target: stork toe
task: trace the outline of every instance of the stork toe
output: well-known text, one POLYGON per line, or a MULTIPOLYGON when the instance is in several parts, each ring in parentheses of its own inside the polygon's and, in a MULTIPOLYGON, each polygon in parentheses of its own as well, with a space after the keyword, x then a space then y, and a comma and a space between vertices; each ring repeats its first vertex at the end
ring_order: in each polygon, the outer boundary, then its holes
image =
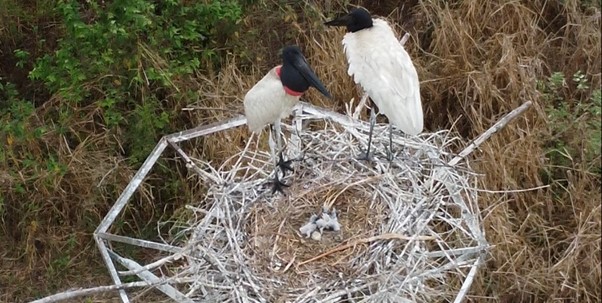
POLYGON ((287 171, 294 172, 294 170, 291 165, 293 161, 294 160, 284 160, 282 152, 281 152, 279 156, 279 160, 277 164, 277 165, 280 169, 283 175, 283 177, 285 176, 287 171))
POLYGON ((274 194, 277 192, 279 192, 285 196, 286 196, 286 193, 284 191, 284 187, 289 187, 291 186, 283 182, 279 179, 278 174, 276 171, 275 175, 276 176, 267 183, 272 184, 272 194, 274 194))

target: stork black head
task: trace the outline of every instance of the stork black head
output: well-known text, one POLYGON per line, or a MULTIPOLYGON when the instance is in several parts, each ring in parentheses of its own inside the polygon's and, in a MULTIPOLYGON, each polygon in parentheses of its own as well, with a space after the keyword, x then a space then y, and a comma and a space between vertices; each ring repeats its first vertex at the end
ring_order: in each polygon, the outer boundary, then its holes
POLYGON ((280 73, 280 78, 283 85, 292 90, 298 92, 304 92, 308 90, 310 86, 312 86, 320 91, 326 97, 331 98, 331 95, 315 74, 298 46, 294 45, 290 46, 287 46, 282 49, 282 54, 283 64, 280 73))
POLYGON ((346 15, 330 21, 323 24, 330 26, 346 26, 348 32, 355 32, 364 29, 369 28, 373 26, 373 22, 370 13, 364 8, 359 7, 353 9, 350 13, 346 15))

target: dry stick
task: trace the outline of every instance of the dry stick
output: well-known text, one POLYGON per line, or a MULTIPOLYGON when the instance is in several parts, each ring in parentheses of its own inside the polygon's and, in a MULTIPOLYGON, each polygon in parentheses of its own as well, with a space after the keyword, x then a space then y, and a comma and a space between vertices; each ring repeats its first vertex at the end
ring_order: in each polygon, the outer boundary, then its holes
POLYGON ((205 180, 208 179, 216 183, 216 184, 220 184, 219 180, 215 177, 199 168, 185 152, 181 149, 177 143, 170 139, 166 140, 173 149, 183 158, 185 162, 187 167, 192 169, 205 180))
MULTIPOLYGON (((480 136, 448 163, 452 167, 471 153, 490 137, 504 127, 508 123, 527 109, 532 105, 532 101, 527 101, 519 107, 515 109, 501 119, 480 136)), ((404 240, 409 240, 413 239, 420 240, 429 240, 434 239, 434 237, 426 236, 418 236, 410 237, 398 234, 392 234, 390 233, 368 238, 360 239, 350 243, 336 247, 315 257, 299 263, 297 267, 314 261, 334 253, 340 251, 350 248, 362 243, 367 243, 379 240, 397 239, 404 240)))
POLYGON ((280 239, 281 233, 282 228, 286 221, 286 217, 280 224, 278 229, 272 250, 270 259, 271 258, 273 258, 276 256, 277 246, 278 240, 280 239))
POLYGON ((118 273, 122 276, 132 275, 136 275, 144 271, 149 271, 153 269, 161 266, 167 263, 174 262, 172 261, 177 260, 180 258, 184 257, 184 252, 187 252, 192 249, 191 245, 190 247, 186 248, 181 252, 176 253, 160 259, 154 262, 147 265, 143 266, 135 270, 121 271, 118 273))
MULTIPOLYGON (((188 298, 177 289, 164 279, 161 278, 149 271, 144 271, 140 273, 139 272, 138 277, 148 282, 153 283, 158 283, 153 287, 162 292, 177 302, 182 303, 195 303, 190 299, 188 298)), ((115 253, 109 251, 109 252, 114 260, 131 270, 140 269, 142 266, 135 261, 124 257, 122 257, 115 253)))
MULTIPOLYGON (((82 288, 75 290, 67 291, 59 293, 43 298, 30 302, 31 303, 52 303, 72 299, 77 297, 86 296, 94 294, 110 292, 123 289, 135 288, 144 287, 148 287, 164 283, 167 281, 163 281, 155 283, 151 283, 140 281, 137 282, 126 283, 118 285, 102 286, 84 289, 82 288)), ((184 283, 188 283, 190 281, 181 281, 184 283)), ((175 282, 172 279, 171 283, 175 282)))
MULTIPOLYGON (((485 132, 478 137, 447 164, 451 167, 454 166, 470 154, 476 149, 484 142, 508 124, 512 120, 529 108, 532 104, 532 101, 527 101, 517 108, 513 110, 509 113, 499 120, 491 127, 485 132)), ((435 187, 443 186, 443 183, 439 183, 435 187)))
POLYGON ((348 185, 337 193, 334 197, 329 197, 329 201, 324 204, 325 207, 332 208, 333 205, 341 194, 342 194, 350 188, 362 183, 368 182, 373 180, 374 179, 379 179, 383 177, 381 176, 374 176, 368 178, 357 181, 348 185))
POLYGON ((348 294, 352 294, 371 287, 374 285, 377 285, 382 282, 377 280, 361 285, 360 285, 350 289, 345 288, 347 289, 340 290, 331 294, 327 297, 322 299, 320 302, 340 302, 341 297, 348 294), (337 300, 335 301, 329 301, 331 300, 337 300))
POLYGON ((492 135, 496 133, 504 127, 511 121, 527 109, 532 105, 532 101, 528 101, 523 104, 509 113, 497 122, 490 128, 486 132, 482 134, 470 144, 448 163, 448 165, 453 166, 470 154, 492 135))
POLYGON ((292 265, 296 259, 297 254, 295 253, 293 256, 293 257, 285 267, 282 272, 283 273, 285 273, 292 265))
POLYGON ((40 299, 30 302, 31 303, 48 303, 57 302, 74 298, 84 296, 100 293, 110 292, 112 291, 130 288, 141 287, 146 287, 151 286, 146 282, 132 282, 118 285, 102 286, 84 289, 80 289, 59 293, 40 299))
MULTIPOLYGON (((448 163, 452 167, 471 153, 486 140, 505 126, 509 122, 523 112, 532 105, 532 101, 528 101, 505 116, 496 123, 489 129, 475 140, 458 155, 448 163)), ((345 245, 339 246, 324 253, 298 264, 299 265, 303 265, 321 258, 332 253, 352 247, 360 243, 370 242, 382 239, 391 239, 391 234, 384 234, 384 235, 361 239, 345 245)), ((405 240, 410 239, 410 237, 393 234, 395 239, 400 237, 405 240)))
POLYGON ((482 262, 482 256, 479 256, 472 266, 465 280, 465 281, 461 287, 459 292, 454 301, 454 303, 461 303, 466 295, 470 289, 472 282, 477 273, 478 268, 482 262))
MULTIPOLYGON (((504 127, 512 120, 529 108, 532 104, 532 101, 528 101, 523 104, 509 113, 497 122, 489 129, 470 144, 457 156, 452 159, 448 164, 453 166, 470 154, 485 141, 504 127)), ((454 301, 454 303, 462 302, 472 283, 476 274, 477 268, 480 265, 482 256, 477 258, 465 280, 462 284, 461 288, 454 301)), ((453 192, 453 190, 448 186, 448 191, 453 192)), ((456 195, 451 195, 454 200, 456 195)), ((470 228, 473 225, 469 225, 470 228)))
POLYGON ((374 242, 380 240, 390 240, 394 239, 403 240, 432 240, 436 238, 432 236, 406 236, 401 234, 393 233, 387 233, 381 235, 360 239, 347 244, 341 245, 319 255, 307 260, 299 263, 297 266, 300 266, 317 260, 334 253, 340 251, 353 247, 359 244, 366 243, 374 242))

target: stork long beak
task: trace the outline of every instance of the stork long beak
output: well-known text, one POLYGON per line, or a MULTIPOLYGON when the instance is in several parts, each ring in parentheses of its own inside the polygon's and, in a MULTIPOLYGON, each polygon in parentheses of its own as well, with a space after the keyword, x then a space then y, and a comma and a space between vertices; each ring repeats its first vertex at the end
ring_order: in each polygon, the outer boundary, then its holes
POLYGON ((310 84, 312 86, 322 93, 322 94, 328 98, 332 98, 331 94, 328 91, 319 79, 310 66, 303 55, 295 55, 292 63, 293 65, 300 73, 310 84))
POLYGON ((348 14, 337 18, 335 19, 324 23, 324 25, 331 26, 347 26, 347 25, 351 19, 351 15, 348 14))

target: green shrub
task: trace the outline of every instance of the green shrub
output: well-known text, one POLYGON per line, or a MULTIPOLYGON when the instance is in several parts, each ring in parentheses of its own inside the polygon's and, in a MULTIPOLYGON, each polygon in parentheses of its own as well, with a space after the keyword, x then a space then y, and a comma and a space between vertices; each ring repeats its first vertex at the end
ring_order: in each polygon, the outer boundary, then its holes
MULTIPOLYGON (((94 0, 81 5, 79 1, 61 1, 57 8, 64 21, 65 34, 54 53, 45 55, 38 60, 30 74, 31 79, 42 81, 52 94, 58 94, 62 99, 65 107, 82 107, 92 105, 101 113, 101 121, 108 130, 123 128, 125 147, 135 163, 141 161, 154 145, 160 135, 170 130, 168 121, 176 116, 180 91, 177 86, 178 79, 185 77, 202 68, 201 62, 211 64, 217 61, 216 49, 219 40, 234 32, 242 12, 237 1, 212 1, 186 4, 173 0, 156 3, 144 0, 115 1, 102 5, 94 0)), ((26 53, 19 53, 23 58, 26 53)))
POLYGON ((548 128, 547 138, 545 138, 548 162, 546 173, 546 179, 551 180, 565 179, 566 170, 576 167, 584 167, 589 173, 600 174, 601 168, 600 164, 601 140, 601 122, 602 96, 600 88, 591 89, 587 77, 580 71, 578 71, 568 80, 562 72, 555 72, 547 79, 539 83, 539 87, 545 101, 545 108, 548 120, 548 128))
MULTIPOLYGON (((65 249, 62 242, 51 240, 76 231, 90 233, 118 196, 131 172, 143 161, 162 135, 187 127, 179 110, 191 98, 196 99, 196 87, 189 89, 186 85, 195 85, 194 74, 219 67, 221 51, 237 28, 242 14, 242 2, 231 0, 185 1, 166 0, 162 1, 130 0, 100 1, 55 0, 37 3, 10 0, 0 7, 0 18, 1 37, 13 44, 1 44, 1 53, 8 54, 11 75, 0 74, 0 235, 10 241, 8 256, 46 268, 50 281, 65 276, 73 261, 82 255, 75 251, 88 248, 87 237, 77 237, 77 248, 65 249), (99 183, 96 161, 108 163, 115 161, 119 164, 109 171, 100 172, 103 182, 99 183), (12 23, 27 20, 28 24, 3 26, 9 16, 12 23), (19 19, 18 14, 39 14, 37 18, 19 19), (34 239, 43 243, 43 253, 37 250, 34 239), (29 73, 29 79, 21 79, 13 74, 29 73), (7 80, 8 76, 21 81, 16 85, 7 80), (32 30, 16 34, 12 32, 24 28, 32 30), (129 161, 125 165, 119 160, 123 156, 129 161), (44 38, 34 40, 27 33, 44 38), (31 87, 35 92, 23 93, 31 87)), ((146 181, 156 196, 177 197, 169 200, 171 208, 177 208, 181 189, 169 185, 182 176, 166 167, 158 167, 146 181)), ((157 199, 138 213, 125 214, 129 222, 139 220, 127 228, 140 232, 163 212, 146 211, 153 208, 164 209, 163 199, 157 199)))

